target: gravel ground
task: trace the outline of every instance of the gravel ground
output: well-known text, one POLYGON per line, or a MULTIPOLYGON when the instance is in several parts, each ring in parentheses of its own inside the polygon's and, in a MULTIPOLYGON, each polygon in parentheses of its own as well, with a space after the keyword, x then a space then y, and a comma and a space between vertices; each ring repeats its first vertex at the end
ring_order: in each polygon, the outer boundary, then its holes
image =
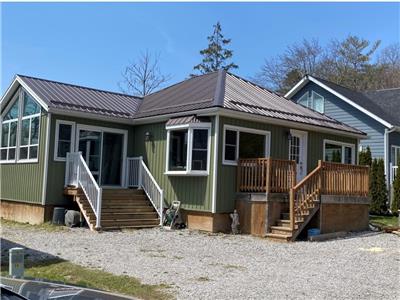
POLYGON ((325 299, 400 299, 399 289, 400 267, 400 238, 392 234, 366 233, 350 236, 348 238, 324 242, 299 242, 288 244, 271 242, 264 239, 243 235, 205 234, 186 230, 178 231, 170 231, 159 229, 146 229, 134 231, 96 233, 83 229, 70 229, 60 232, 49 232, 6 225, 2 227, 3 248, 7 248, 7 240, 41 252, 32 251, 29 256, 40 259, 47 255, 53 255, 85 266, 98 268, 117 274, 126 274, 139 278, 143 283, 157 284, 164 283, 172 285, 178 299, 325 299))

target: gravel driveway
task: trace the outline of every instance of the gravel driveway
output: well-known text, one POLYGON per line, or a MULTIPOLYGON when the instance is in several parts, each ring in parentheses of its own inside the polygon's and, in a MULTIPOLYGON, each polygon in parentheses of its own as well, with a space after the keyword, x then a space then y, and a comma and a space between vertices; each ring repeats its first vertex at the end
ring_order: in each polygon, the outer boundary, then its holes
POLYGON ((366 233, 344 239, 325 242, 299 242, 288 244, 275 243, 259 238, 243 235, 238 236, 200 233, 187 231, 168 231, 160 229, 146 229, 135 231, 94 233, 84 229, 73 229, 60 232, 49 232, 41 230, 21 228, 5 225, 2 229, 2 238, 18 243, 24 246, 60 257, 78 264, 102 269, 117 274, 127 274, 139 278, 145 283, 156 284, 164 283, 172 285, 178 299, 306 299, 399 299, 400 257, 400 238, 392 234, 366 233))

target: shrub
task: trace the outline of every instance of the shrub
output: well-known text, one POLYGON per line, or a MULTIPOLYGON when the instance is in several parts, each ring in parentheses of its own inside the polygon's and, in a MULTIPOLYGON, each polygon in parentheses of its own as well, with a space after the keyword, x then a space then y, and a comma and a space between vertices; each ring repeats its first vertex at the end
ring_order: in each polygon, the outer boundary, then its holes
POLYGON ((388 193, 386 183, 384 171, 384 163, 383 159, 374 159, 372 163, 371 171, 370 176, 370 195, 371 199, 370 212, 374 214, 381 214, 387 212, 388 193))
POLYGON ((359 154, 359 165, 366 166, 371 166, 372 164, 372 157, 371 153, 370 148, 368 145, 367 148, 362 150, 359 154))

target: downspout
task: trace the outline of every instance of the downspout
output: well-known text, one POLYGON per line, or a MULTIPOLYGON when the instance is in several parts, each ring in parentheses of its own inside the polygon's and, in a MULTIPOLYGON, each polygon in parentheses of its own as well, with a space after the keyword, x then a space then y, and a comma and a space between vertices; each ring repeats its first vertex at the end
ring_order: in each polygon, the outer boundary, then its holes
POLYGON ((50 138, 51 118, 51 113, 48 113, 47 117, 46 132, 45 154, 44 163, 43 179, 42 196, 42 205, 45 205, 46 201, 47 186, 48 168, 49 152, 50 142, 50 138))

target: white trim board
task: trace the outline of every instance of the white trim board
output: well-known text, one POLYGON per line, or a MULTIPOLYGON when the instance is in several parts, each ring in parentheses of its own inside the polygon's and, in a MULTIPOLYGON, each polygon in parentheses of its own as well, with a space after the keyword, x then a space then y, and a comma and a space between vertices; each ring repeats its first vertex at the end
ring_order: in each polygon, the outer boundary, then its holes
POLYGON ((76 133, 75 132, 76 123, 73 121, 64 120, 60 119, 57 119, 56 122, 55 132, 53 160, 59 162, 65 162, 67 158, 58 157, 58 151, 59 133, 59 129, 60 125, 70 125, 71 127, 70 147, 70 151, 68 152, 73 152, 75 148, 74 146, 76 133))
POLYGON ((284 97, 289 99, 310 81, 318 85, 329 92, 341 99, 350 105, 354 107, 365 114, 374 119, 380 123, 388 128, 390 128, 394 127, 393 125, 374 114, 361 106, 354 102, 350 99, 341 94, 309 75, 307 75, 294 86, 290 91, 286 93, 284 97))
POLYGON ((341 163, 346 163, 344 162, 345 154, 344 147, 348 147, 352 149, 352 163, 350 164, 355 164, 356 157, 355 155, 356 149, 355 144, 348 143, 337 141, 330 140, 328 139, 324 139, 323 142, 323 161, 325 161, 325 146, 327 143, 330 144, 341 146, 342 146, 342 156, 341 163))

